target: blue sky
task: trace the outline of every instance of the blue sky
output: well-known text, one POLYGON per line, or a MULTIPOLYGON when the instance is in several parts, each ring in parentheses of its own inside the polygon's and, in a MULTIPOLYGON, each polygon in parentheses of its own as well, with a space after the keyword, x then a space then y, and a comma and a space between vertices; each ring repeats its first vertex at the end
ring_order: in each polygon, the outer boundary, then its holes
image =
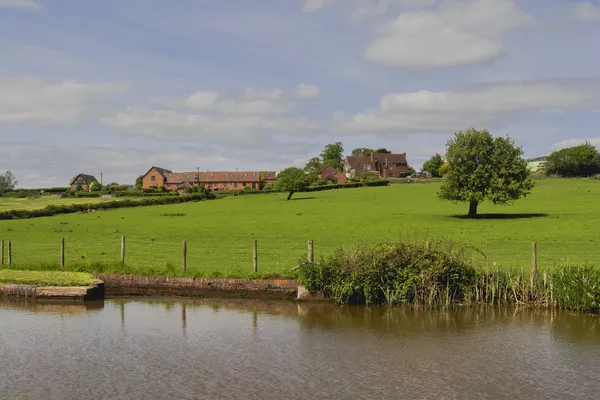
POLYGON ((153 165, 179 170, 281 169, 292 165, 301 166, 327 143, 342 141, 348 154, 355 147, 384 147, 407 154, 409 162, 417 168, 435 152, 443 153, 445 144, 455 131, 473 126, 513 137, 529 157, 588 140, 600 147, 600 1, 530 0, 139 0, 98 2, 89 0, 0 0, 0 170, 12 169, 23 187, 65 185, 70 177, 80 172, 103 175, 106 181, 131 182, 153 165))

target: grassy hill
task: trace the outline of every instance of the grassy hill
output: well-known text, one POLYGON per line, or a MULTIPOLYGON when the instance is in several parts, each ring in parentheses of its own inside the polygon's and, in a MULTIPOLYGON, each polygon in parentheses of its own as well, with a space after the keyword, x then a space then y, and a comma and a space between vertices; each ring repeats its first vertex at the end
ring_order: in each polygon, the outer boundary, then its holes
POLYGON ((298 258, 306 254, 306 240, 314 239, 316 256, 326 255, 339 247, 349 247, 362 241, 413 240, 424 243, 429 240, 471 247, 474 262, 494 268, 517 267, 529 268, 531 261, 531 241, 538 241, 539 263, 542 268, 565 263, 600 262, 600 180, 540 180, 531 195, 511 206, 497 207, 484 203, 479 210, 489 218, 470 220, 461 218, 467 211, 468 205, 442 202, 435 197, 439 184, 410 184, 386 187, 347 189, 313 193, 298 193, 288 202, 284 193, 233 197, 206 202, 124 209, 88 214, 75 214, 27 220, 0 221, 0 239, 12 240, 14 267, 39 268, 41 263, 53 269, 59 261, 60 239, 65 237, 67 269, 158 274, 180 274, 182 240, 188 241, 188 275, 203 276, 246 276, 252 271, 252 240, 257 239, 259 243, 259 275, 289 275, 298 258), (123 234, 127 237, 126 267, 119 264, 120 239, 123 234))

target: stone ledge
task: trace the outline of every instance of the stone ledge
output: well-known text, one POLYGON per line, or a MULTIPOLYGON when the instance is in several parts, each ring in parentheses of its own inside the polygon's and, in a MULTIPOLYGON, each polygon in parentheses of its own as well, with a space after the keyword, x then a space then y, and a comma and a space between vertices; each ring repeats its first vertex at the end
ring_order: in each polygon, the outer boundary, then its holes
POLYGON ((98 281, 95 285, 87 286, 60 287, 52 286, 20 285, 22 284, 0 284, 0 296, 15 297, 32 298, 40 300, 54 300, 86 301, 104 299, 105 293, 105 287, 104 282, 98 281))

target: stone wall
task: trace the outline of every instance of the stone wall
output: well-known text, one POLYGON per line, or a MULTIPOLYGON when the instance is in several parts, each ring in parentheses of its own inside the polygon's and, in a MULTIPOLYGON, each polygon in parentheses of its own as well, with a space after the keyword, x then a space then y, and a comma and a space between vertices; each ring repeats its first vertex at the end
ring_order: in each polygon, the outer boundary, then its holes
POLYGON ((300 282, 296 280, 282 279, 265 279, 261 280, 247 279, 188 278, 184 277, 153 276, 116 275, 106 274, 97 274, 97 278, 104 281, 106 294, 116 296, 140 295, 153 296, 183 296, 207 298, 240 298, 263 299, 296 299, 297 291, 300 282))
POLYGON ((81 301, 98 300, 104 298, 104 285, 101 281, 91 286, 56 287, 14 284, 0 284, 0 296, 14 297, 33 298, 40 300, 62 300, 81 301))

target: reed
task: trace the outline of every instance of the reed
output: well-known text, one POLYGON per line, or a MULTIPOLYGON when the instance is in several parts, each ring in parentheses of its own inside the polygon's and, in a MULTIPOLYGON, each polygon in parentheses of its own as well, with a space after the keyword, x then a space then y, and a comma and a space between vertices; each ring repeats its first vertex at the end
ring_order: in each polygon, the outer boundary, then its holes
POLYGON ((374 245, 361 245, 353 249, 337 251, 328 257, 312 263, 304 259, 300 261, 299 273, 304 285, 311 291, 321 291, 337 303, 372 304, 410 304, 429 307, 447 307, 453 305, 469 305, 476 303, 498 306, 538 306, 596 313, 600 312, 600 267, 596 265, 573 265, 559 266, 549 270, 541 270, 532 277, 522 268, 493 270, 473 267, 469 259, 467 249, 459 249, 440 243, 431 248, 412 243, 382 243, 374 245))

